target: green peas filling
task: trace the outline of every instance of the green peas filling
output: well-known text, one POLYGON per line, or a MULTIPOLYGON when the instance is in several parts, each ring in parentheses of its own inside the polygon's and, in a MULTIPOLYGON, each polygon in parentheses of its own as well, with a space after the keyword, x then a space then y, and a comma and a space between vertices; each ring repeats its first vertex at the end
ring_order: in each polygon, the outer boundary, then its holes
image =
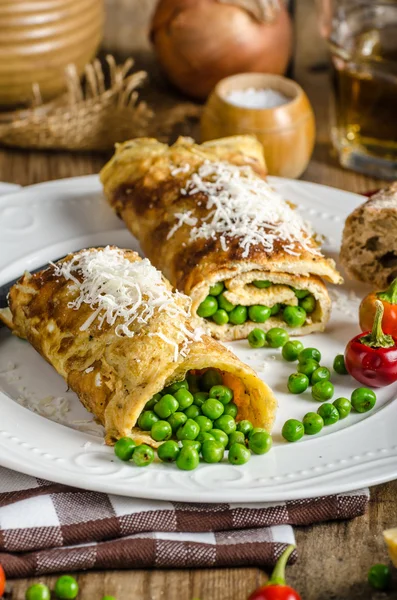
MULTIPOLYGON (((297 306, 288 305, 283 305, 279 303, 269 306, 258 304, 248 306, 232 304, 225 296, 226 287, 224 282, 217 282, 210 287, 208 296, 202 301, 197 310, 197 315, 215 323, 220 326, 228 324, 233 325, 241 325, 248 321, 255 323, 264 323, 269 319, 277 316, 277 320, 285 322, 291 329, 299 328, 306 324, 310 315, 315 311, 317 304, 315 297, 308 290, 292 288, 298 302, 297 306)), ((250 284, 258 289, 266 289, 270 288, 274 285, 271 281, 265 280, 255 280, 250 284)))
MULTIPOLYGON (((233 388, 226 384, 231 380, 223 376, 220 370, 212 368, 188 372, 184 380, 173 383, 154 395, 145 405, 137 421, 137 427, 148 434, 158 445, 157 452, 149 444, 139 443, 128 437, 121 438, 115 443, 114 452, 120 460, 141 467, 149 466, 157 457, 162 463, 174 463, 178 469, 191 470, 197 467, 200 462, 211 463, 219 463, 225 458, 225 452, 229 452, 228 459, 231 464, 242 465, 248 461, 252 454, 264 454, 272 447, 271 435, 261 428, 254 428, 250 421, 238 419, 239 408, 235 402, 233 388)), ((223 291, 218 288, 218 299, 223 291)), ((233 311, 237 308, 244 308, 247 312, 247 307, 234 307, 233 311)), ((241 311, 237 311, 237 320, 241 311)), ((260 329, 260 334, 266 335, 260 329)))

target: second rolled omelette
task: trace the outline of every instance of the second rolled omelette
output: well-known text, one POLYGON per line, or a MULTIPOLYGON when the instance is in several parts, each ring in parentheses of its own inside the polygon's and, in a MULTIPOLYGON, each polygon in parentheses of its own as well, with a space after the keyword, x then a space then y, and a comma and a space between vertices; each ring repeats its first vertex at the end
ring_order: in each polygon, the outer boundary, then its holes
POLYGON ((310 228, 299 215, 265 180, 266 171, 262 146, 254 137, 237 136, 196 145, 190 138, 180 138, 172 147, 149 138, 137 139, 118 145, 114 156, 101 172, 101 178, 108 201, 138 239, 145 254, 165 275, 175 287, 192 298, 192 310, 216 339, 229 340, 245 338, 255 326, 266 331, 273 327, 285 327, 294 336, 323 330, 330 316, 331 302, 323 279, 335 283, 342 282, 333 262, 323 256, 310 228))
POLYGON ((155 395, 174 383, 185 379, 188 374, 202 375, 210 368, 215 369, 222 382, 234 391, 234 401, 238 407, 238 420, 248 419, 256 426, 271 430, 276 410, 276 401, 269 387, 257 377, 254 371, 220 344, 192 327, 190 316, 191 299, 174 291, 159 271, 154 268, 147 259, 142 260, 137 253, 112 247, 101 249, 87 249, 71 255, 37 274, 26 273, 10 290, 8 308, 0 312, 0 319, 18 336, 28 340, 39 353, 50 363, 76 393, 83 404, 105 428, 107 443, 111 444, 121 437, 130 436, 138 442, 158 446, 149 434, 137 427, 137 421, 146 404, 155 395))

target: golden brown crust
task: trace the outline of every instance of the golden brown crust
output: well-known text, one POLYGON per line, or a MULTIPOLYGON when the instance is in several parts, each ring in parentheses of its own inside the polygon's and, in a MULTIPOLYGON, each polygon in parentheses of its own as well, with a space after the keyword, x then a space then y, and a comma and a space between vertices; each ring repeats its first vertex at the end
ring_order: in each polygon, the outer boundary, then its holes
MULTIPOLYGON (((12 287, 9 297, 9 309, 0 312, 0 318, 18 336, 27 339, 42 356, 51 364, 77 394, 84 405, 105 426, 107 443, 111 443, 120 437, 128 435, 156 446, 155 442, 145 433, 133 428, 146 402, 155 394, 174 381, 183 379, 188 370, 215 367, 236 378, 236 385, 243 384, 244 392, 234 399, 240 406, 239 419, 248 418, 259 426, 263 426, 270 430, 275 416, 276 402, 271 391, 256 375, 252 370, 222 346, 207 336, 203 336, 201 341, 191 343, 186 358, 181 355, 174 362, 174 348, 156 335, 161 331, 168 339, 179 340, 177 333, 181 318, 184 326, 191 329, 188 316, 176 319, 165 311, 157 311, 146 325, 133 325, 135 337, 117 336, 115 332, 117 322, 110 326, 105 320, 101 328, 98 320, 94 320, 84 331, 82 327, 93 313, 91 306, 84 303, 77 309, 71 308, 69 304, 79 294, 72 284, 51 267, 35 275, 25 274, 17 284, 12 287)), ((142 260, 134 251, 123 251, 124 257, 133 262, 142 260)), ((175 301, 185 304, 188 299, 180 295, 175 301)))
MULTIPOLYGON (((181 138, 175 145, 170 147, 150 139, 135 140, 119 146, 114 156, 101 172, 101 178, 108 201, 138 239, 145 254, 165 275, 176 287, 193 298, 193 312, 207 295, 210 286, 217 281, 230 279, 248 271, 261 271, 262 278, 270 279, 269 274, 282 272, 291 275, 291 286, 295 277, 318 276, 338 284, 342 280, 332 261, 319 254, 316 242, 307 237, 308 248, 296 245, 297 256, 286 251, 286 242, 276 240, 272 251, 267 253, 261 244, 251 245, 246 256, 238 238, 228 237, 226 251, 218 238, 190 240, 191 225, 184 224, 171 234, 177 219, 176 215, 189 213, 200 220, 208 215, 206 204, 207 199, 204 193, 188 194, 182 193, 188 179, 206 161, 224 160, 235 165, 248 165, 264 177, 265 165, 261 146, 257 140, 248 136, 238 136, 206 143, 200 146, 181 138)), ((325 306, 329 301, 326 290, 322 285, 324 300, 323 317, 327 319, 330 313, 325 306)), ((322 320, 317 330, 322 330, 326 321, 322 320)), ((219 338, 226 339, 222 335, 219 328, 219 338)))

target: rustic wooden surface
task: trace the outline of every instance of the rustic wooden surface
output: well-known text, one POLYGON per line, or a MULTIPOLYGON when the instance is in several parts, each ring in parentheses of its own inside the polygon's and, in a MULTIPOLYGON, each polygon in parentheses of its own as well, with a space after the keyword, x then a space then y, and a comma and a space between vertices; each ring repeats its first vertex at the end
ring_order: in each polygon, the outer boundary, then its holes
MULTIPOLYGON (((388 560, 382 538, 382 529, 397 525, 397 482, 372 488, 370 508, 367 515, 350 522, 331 523, 296 529, 299 558, 297 564, 288 570, 289 581, 300 591, 304 600, 368 600, 397 599, 397 590, 387 595, 373 592, 366 586, 366 572, 373 563, 388 560)), ((220 570, 103 572, 78 575, 82 600, 100 600, 105 593, 114 595, 119 600, 239 600, 244 600, 250 591, 266 581, 266 574, 258 569, 218 569, 220 570)), ((296 35, 295 76, 306 90, 315 108, 318 128, 317 143, 313 158, 303 178, 307 180, 358 192, 377 188, 381 182, 340 169, 330 150, 328 127, 329 92, 326 51, 316 32, 315 14, 312 0, 297 0, 296 35)), ((20 183, 25 185, 47 180, 97 172, 107 158, 103 156, 87 155, 76 156, 65 153, 30 153, 0 150, 0 180, 20 183)), ((108 48, 124 53, 128 47, 142 48, 145 39, 143 33, 153 0, 144 7, 142 0, 106 0, 109 11, 106 40, 108 48), (131 15, 131 31, 127 26, 122 10, 131 15), (132 6, 134 2, 140 13, 134 22, 132 6), (134 24, 140 30, 133 36, 134 24)), ((160 94, 153 89, 157 86, 167 106, 186 101, 167 88, 147 51, 138 54, 138 63, 149 67, 152 82, 147 94, 156 105, 160 94)), ((11 599, 23 600, 29 580, 12 581, 11 599)), ((179 130, 197 134, 197 124, 188 120, 179 130)), ((44 581, 53 584, 55 577, 45 577, 44 581)))

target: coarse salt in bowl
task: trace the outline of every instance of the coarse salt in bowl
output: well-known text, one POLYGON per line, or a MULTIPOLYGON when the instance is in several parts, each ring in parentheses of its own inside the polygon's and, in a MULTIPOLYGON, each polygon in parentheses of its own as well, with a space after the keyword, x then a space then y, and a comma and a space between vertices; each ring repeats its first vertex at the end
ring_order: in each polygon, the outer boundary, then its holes
POLYGON ((305 92, 295 81, 281 76, 255 73, 246 73, 232 76, 224 79, 215 87, 204 108, 201 121, 201 137, 203 141, 234 135, 252 134, 256 136, 263 145, 268 172, 272 175, 294 178, 299 177, 307 166, 313 150, 315 138, 315 124, 313 111, 305 92))
POLYGON ((290 100, 287 96, 276 90, 270 89, 257 89, 253 87, 251 87, 244 89, 239 89, 231 90, 229 94, 226 97, 227 101, 233 105, 245 108, 268 109, 274 108, 280 106, 289 102, 290 100))

